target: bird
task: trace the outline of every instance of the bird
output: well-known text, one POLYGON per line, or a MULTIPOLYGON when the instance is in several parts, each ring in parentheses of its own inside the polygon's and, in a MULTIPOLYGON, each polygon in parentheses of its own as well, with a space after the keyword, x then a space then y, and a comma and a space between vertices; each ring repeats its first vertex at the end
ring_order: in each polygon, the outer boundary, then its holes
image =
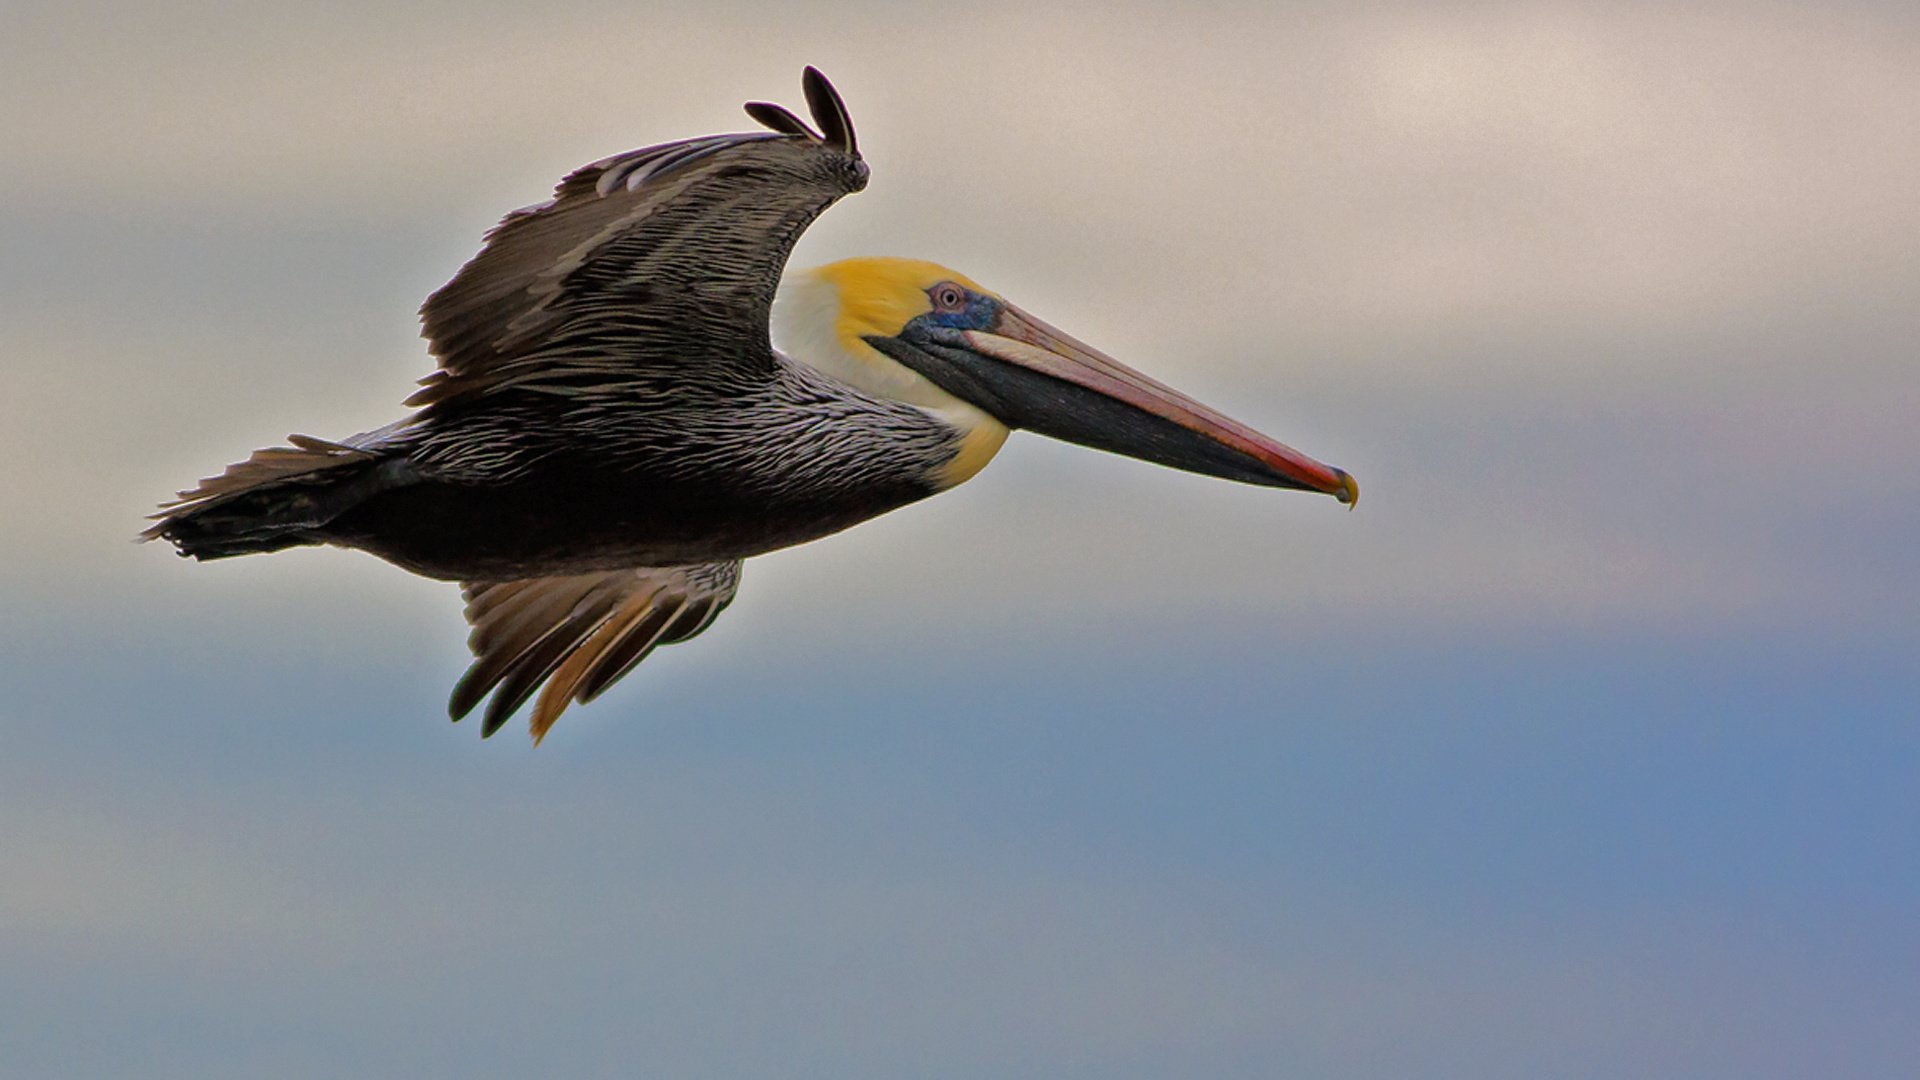
POLYGON ((785 274, 794 241, 825 208, 866 186, 870 175, 841 94, 810 66, 801 80, 813 126, 780 105, 750 101, 744 109, 765 130, 683 139, 612 156, 567 173, 547 201, 506 214, 473 258, 421 306, 422 333, 438 366, 405 401, 411 413, 379 429, 335 440, 295 434, 164 502, 140 539, 169 541, 183 557, 207 560, 320 544, 360 550, 421 576, 461 583, 473 662, 451 692, 448 713, 457 722, 489 698, 480 730, 490 737, 538 692, 528 727, 537 745, 570 703, 589 703, 656 649, 700 635, 736 596, 743 559, 823 537, 962 483, 990 462, 1013 430, 1025 430, 1195 473, 1358 501, 1355 478, 1256 432, 1072 338, 962 274, 926 260, 868 256, 785 274))

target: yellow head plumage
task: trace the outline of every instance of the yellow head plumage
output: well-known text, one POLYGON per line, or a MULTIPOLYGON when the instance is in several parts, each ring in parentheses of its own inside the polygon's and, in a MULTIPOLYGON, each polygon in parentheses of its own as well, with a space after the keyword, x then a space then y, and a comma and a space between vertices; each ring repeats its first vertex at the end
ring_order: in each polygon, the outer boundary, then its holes
POLYGON ((963 275, 932 262, 892 257, 860 257, 788 274, 774 302, 772 331, 775 344, 791 357, 871 394, 920 406, 941 416, 963 432, 959 453, 942 472, 942 484, 949 487, 970 477, 987 463, 1005 440, 1008 429, 997 420, 870 346, 866 336, 896 336, 911 320, 933 309, 928 289, 943 282, 953 282, 975 292, 991 294, 963 275))
POLYGON ((843 346, 852 352, 856 344, 865 348, 864 335, 896 335, 913 319, 932 309, 928 289, 943 282, 953 282, 976 292, 986 291, 963 275, 932 262, 892 257, 868 257, 843 260, 809 272, 832 284, 838 294, 839 304, 836 332, 843 346))

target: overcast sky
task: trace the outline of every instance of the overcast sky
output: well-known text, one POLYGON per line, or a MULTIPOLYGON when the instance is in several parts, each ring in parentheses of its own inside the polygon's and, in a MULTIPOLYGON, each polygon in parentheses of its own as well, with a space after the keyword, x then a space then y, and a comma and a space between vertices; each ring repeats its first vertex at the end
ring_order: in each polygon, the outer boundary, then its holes
POLYGON ((1207 5, 1204 10, 881 5, 97 4, 13 2, 0 15, 0 482, 0 1055, 35 1076, 524 1075, 1631 1077, 1891 1076, 1920 1061, 1920 862, 1911 837, 1920 806, 1920 376, 1920 16, 1908 5, 1207 5), (1360 479, 1358 511, 1018 436, 976 481, 841 536, 749 563, 738 602, 698 642, 666 650, 532 751, 517 725, 487 743, 441 711, 465 658, 457 592, 352 553, 307 551, 200 566, 127 541, 165 494, 294 430, 334 438, 386 423, 429 363, 412 313, 506 210, 542 199, 562 172, 627 147, 746 126, 742 100, 797 102, 801 66, 818 64, 847 98, 874 180, 806 234, 795 262, 889 253, 943 261, 1075 335, 1360 479))

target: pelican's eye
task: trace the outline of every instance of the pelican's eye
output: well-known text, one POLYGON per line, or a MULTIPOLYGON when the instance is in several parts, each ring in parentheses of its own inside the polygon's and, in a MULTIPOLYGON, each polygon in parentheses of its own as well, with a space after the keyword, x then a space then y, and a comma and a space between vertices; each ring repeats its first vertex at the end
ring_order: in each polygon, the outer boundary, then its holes
POLYGON ((966 310, 968 299, 966 290, 951 282, 945 282, 934 286, 928 290, 935 314, 957 314, 966 310))

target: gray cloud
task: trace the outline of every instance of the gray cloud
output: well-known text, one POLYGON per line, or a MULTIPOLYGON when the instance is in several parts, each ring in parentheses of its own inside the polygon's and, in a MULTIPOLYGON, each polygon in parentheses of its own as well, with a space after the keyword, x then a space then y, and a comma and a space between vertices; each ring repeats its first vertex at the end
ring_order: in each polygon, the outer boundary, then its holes
MULTIPOLYGON (((8 522, 10 541, 56 562, 152 495, 294 428, 332 435, 381 423, 425 362, 409 314, 502 209, 537 198, 562 168, 622 145, 733 124, 736 98, 785 94, 799 51, 835 70, 856 106, 878 179, 803 242, 803 262, 861 250, 926 254, 958 264, 1050 318, 1362 476, 1366 509, 1345 521, 1107 462, 1061 463, 1051 482, 1082 486, 1115 476, 1108 501, 1078 503, 1039 552, 1021 540, 1044 495, 1003 464, 963 517, 901 528, 914 544, 864 563, 898 581, 991 550, 1004 602, 1035 595, 1072 609, 1103 576, 1134 583, 1098 602, 1132 611, 1222 604, 1600 621, 1799 612, 1816 596, 1870 597, 1872 587, 1790 543, 1765 543, 1793 487, 1820 513, 1911 489, 1891 463, 1920 450, 1904 412, 1920 171, 1911 113, 1919 38, 1896 16, 1811 18, 1782 7, 1731 13, 1488 7, 1466 14, 1217 10, 1170 22, 1143 8, 1098 21, 1038 12, 961 66, 874 22, 801 21, 796 41, 745 46, 717 67, 700 46, 765 18, 745 6, 716 14, 653 12, 603 25, 612 8, 582 9, 534 24, 449 20, 441 8, 400 9, 377 35, 346 16, 310 12, 282 25, 209 9, 58 26, 94 64, 70 65, 12 39, 20 92, 4 97, 26 142, 0 180, 12 197, 4 351, 16 358, 9 449, 36 464, 9 477, 11 501, 48 508, 8 522), (1197 573, 1271 536, 1288 552, 1256 584, 1197 573), (1235 529, 1211 554, 1209 537, 1141 527, 1175 504, 1235 529), (58 498, 109 479, 111 499, 58 498)), ((1007 460, 1035 470, 1052 452, 1015 444, 1007 460)))

